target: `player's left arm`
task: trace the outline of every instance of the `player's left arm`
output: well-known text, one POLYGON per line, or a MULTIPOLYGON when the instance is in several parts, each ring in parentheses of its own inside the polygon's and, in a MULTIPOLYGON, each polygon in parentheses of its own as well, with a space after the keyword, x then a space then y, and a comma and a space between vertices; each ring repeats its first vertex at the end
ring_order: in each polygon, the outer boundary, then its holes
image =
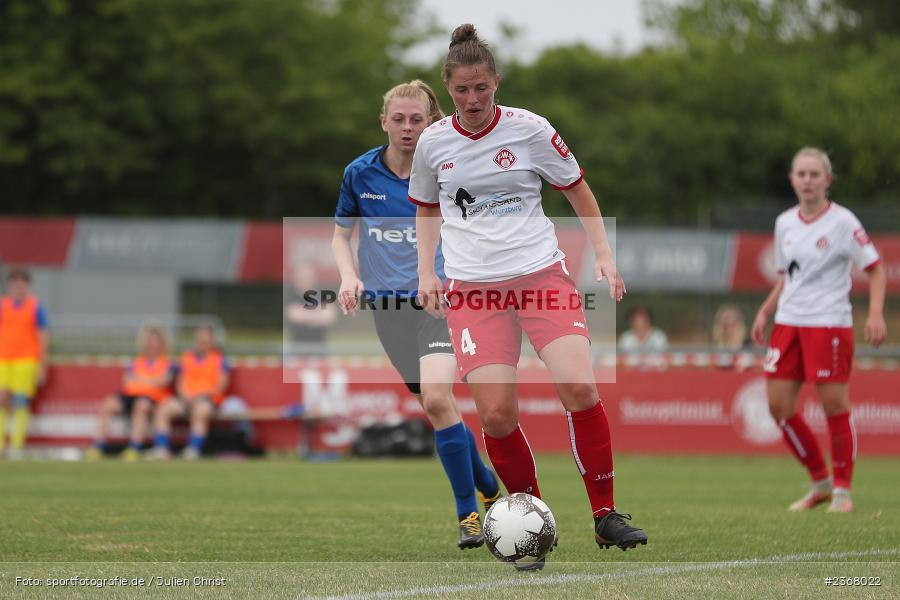
POLYGON ((220 372, 219 384, 217 392, 221 394, 225 393, 229 385, 231 377, 231 367, 230 363, 227 359, 223 358, 222 361, 221 374, 220 372))
POLYGON ((864 330, 864 340, 877 347, 886 339, 887 329, 883 312, 886 290, 886 273, 883 265, 880 261, 868 270, 869 280, 869 308, 864 330))
POLYGON ((595 252, 596 258, 595 269, 598 281, 606 278, 609 284, 611 298, 621 301, 626 291, 623 279, 617 269, 607 235, 598 203, 586 180, 581 180, 578 184, 571 188, 561 190, 580 219, 595 252))
POLYGON ((47 381, 47 364, 49 359, 48 354, 49 350, 50 338, 48 331, 49 324, 45 308, 42 303, 38 303, 37 320, 39 346, 38 373, 38 385, 41 386, 47 381))

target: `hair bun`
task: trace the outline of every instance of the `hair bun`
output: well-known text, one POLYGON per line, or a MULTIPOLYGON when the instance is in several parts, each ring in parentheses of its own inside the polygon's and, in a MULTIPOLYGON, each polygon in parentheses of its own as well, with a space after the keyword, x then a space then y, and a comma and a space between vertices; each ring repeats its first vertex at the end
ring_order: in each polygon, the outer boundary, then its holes
POLYGON ((461 44, 471 40, 479 41, 475 27, 472 23, 468 23, 459 26, 452 32, 450 48, 451 48, 455 45, 461 44))

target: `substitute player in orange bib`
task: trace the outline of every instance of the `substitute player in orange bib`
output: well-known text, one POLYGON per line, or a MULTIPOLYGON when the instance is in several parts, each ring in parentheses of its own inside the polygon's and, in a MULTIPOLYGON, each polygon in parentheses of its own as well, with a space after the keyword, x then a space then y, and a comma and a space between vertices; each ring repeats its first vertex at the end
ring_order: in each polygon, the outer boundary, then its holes
POLYGON ((782 213, 776 220, 774 245, 776 264, 780 274, 775 286, 758 311, 751 330, 754 343, 764 345, 766 324, 774 311, 775 317, 764 366, 770 411, 780 426, 789 449, 808 471, 812 482, 810 492, 789 506, 793 512, 805 511, 830 500, 829 512, 846 513, 853 510, 850 488, 856 453, 856 436, 850 410, 849 380, 854 352, 851 305, 849 300, 851 266, 855 265, 869 274, 869 309, 864 331, 865 340, 877 347, 887 337, 883 312, 886 284, 885 272, 876 250, 856 216, 849 210, 828 199, 827 193, 832 181, 832 164, 826 153, 816 148, 803 148, 794 157, 789 178, 799 201, 799 205, 782 213), (826 415, 831 441, 833 479, 829 475, 822 453, 810 428, 797 408, 798 393, 804 381, 814 384, 826 415))
POLYGON ((7 426, 8 410, 12 409, 13 420, 8 457, 16 459, 21 458, 28 430, 30 402, 35 395, 39 384, 46 379, 46 360, 49 341, 47 331, 48 323, 46 311, 37 297, 31 293, 31 278, 29 273, 22 269, 13 269, 7 277, 8 293, 0 299, 0 454, 4 448, 7 426))
POLYGON ((169 341, 164 330, 160 326, 150 325, 141 328, 138 335, 137 346, 139 353, 123 376, 120 392, 106 397, 101 404, 97 433, 92 447, 87 450, 85 458, 89 460, 99 460, 107 449, 109 426, 113 415, 124 414, 130 419, 129 443, 120 456, 123 460, 134 461, 139 459, 141 450, 149 431, 151 418, 156 408, 167 401, 172 394, 171 390, 174 368, 168 356, 169 341))
POLYGON ((182 354, 176 378, 176 397, 170 397, 158 407, 154 416, 154 447, 149 458, 166 460, 170 457, 170 436, 173 418, 188 416, 190 421, 190 436, 182 454, 183 459, 193 460, 200 457, 208 434, 210 422, 223 402, 230 380, 230 363, 216 344, 214 327, 204 325, 196 328, 194 335, 194 347, 182 354))
MULTIPOLYGON (((613 467, 608 422, 596 388, 584 310, 557 241, 553 223, 544 215, 541 204, 542 178, 563 192, 584 224, 596 255, 596 276, 609 282, 610 296, 619 302, 626 291, 618 273, 596 201, 572 152, 546 119, 527 110, 496 105, 494 99, 500 80, 491 51, 477 36, 474 26, 466 23, 454 30, 442 77, 457 110, 453 116, 433 124, 422 135, 415 151, 409 190, 410 200, 418 205, 417 226, 420 297, 426 299, 429 313, 447 318, 460 376, 470 384, 483 429, 486 447, 496 471, 510 493, 525 492, 540 497, 534 459, 518 418, 516 373, 523 329, 551 374, 567 416, 573 457, 585 484, 595 520, 595 540, 602 547, 632 548, 647 541, 645 532, 626 523, 630 516, 617 512, 613 496, 613 467), (433 270, 435 251, 440 237, 445 261, 447 292, 433 270), (549 308, 553 297, 558 311, 549 308)), ((542 561, 530 568, 542 568, 542 561)))

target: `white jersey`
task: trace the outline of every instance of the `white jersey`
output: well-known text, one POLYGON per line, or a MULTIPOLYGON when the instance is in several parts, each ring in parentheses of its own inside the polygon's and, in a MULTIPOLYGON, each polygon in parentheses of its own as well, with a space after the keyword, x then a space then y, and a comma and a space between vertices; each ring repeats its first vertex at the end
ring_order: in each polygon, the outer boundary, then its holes
POLYGON ((417 144, 410 178, 409 195, 411 201, 424 206, 440 206, 443 219, 441 237, 447 278, 465 281, 499 281, 535 272, 565 258, 559 247, 553 224, 543 213, 540 195, 543 177, 557 189, 569 189, 582 181, 583 173, 571 152, 546 119, 523 109, 496 106, 494 118, 486 128, 475 134, 466 131, 458 122, 456 114, 433 124, 424 131, 417 144))
POLYGON ((775 322, 783 325, 846 327, 852 326, 852 312, 849 297, 851 286, 851 262, 865 271, 879 262, 879 255, 856 216, 850 210, 830 201, 824 212, 811 221, 805 220, 797 207, 785 211, 776 220, 774 245, 776 265, 785 278, 784 288, 779 298, 775 322))

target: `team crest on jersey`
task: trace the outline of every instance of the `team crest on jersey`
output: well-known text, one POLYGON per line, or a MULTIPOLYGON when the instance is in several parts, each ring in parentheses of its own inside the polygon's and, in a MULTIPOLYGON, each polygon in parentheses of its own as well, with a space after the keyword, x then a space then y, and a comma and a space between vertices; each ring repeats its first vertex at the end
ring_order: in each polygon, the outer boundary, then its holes
POLYGON ((507 148, 502 148, 495 156, 493 160, 500 167, 505 170, 511 168, 518 158, 507 148))
POLYGON ((818 239, 816 243, 816 247, 820 250, 826 250, 829 246, 829 242, 827 236, 823 236, 818 239))

